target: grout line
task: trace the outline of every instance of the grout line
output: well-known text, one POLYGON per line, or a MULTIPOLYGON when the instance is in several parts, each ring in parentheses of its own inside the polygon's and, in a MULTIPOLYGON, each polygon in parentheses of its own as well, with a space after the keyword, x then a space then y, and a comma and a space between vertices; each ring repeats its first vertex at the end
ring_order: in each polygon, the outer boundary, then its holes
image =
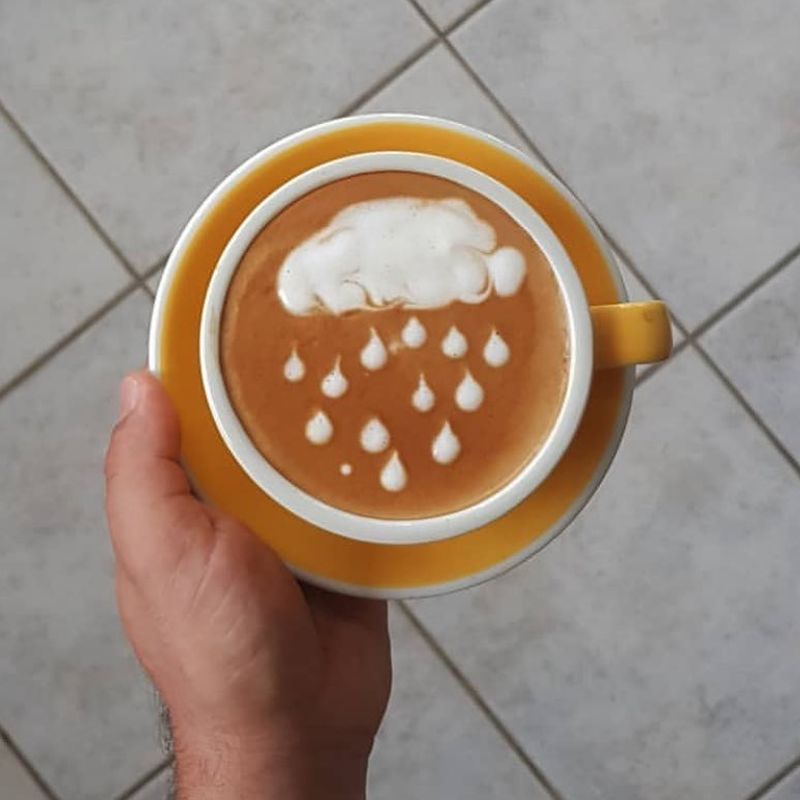
POLYGON ((443 43, 450 53, 467 73, 485 96, 534 155, 541 161, 544 166, 566 186, 566 182, 562 180, 557 170, 536 144, 532 138, 506 107, 495 95, 456 47, 446 36, 442 38, 443 43))
MULTIPOLYGON (((418 4, 415 0, 407 0, 431 29, 436 36, 421 46, 409 56, 356 98, 345 106, 336 116, 337 118, 352 115, 362 106, 372 99, 392 82, 409 69, 443 41, 444 34, 438 28, 425 11, 418 4)), ((470 9, 463 13, 445 29, 448 34, 455 30, 488 4, 492 0, 481 0, 470 9)))
POLYGON ((5 744, 27 773, 31 779, 49 800, 60 800, 55 792, 38 772, 31 762, 24 754, 14 741, 6 730, 0 727, 0 741, 5 744))
POLYGON ((352 115, 360 107, 369 101, 394 80, 420 60, 437 45, 438 40, 433 38, 421 46, 363 92, 354 100, 347 104, 336 116, 338 118, 352 115))
MULTIPOLYGON (((444 36, 448 36, 468 20, 474 16, 493 0, 480 0, 476 4, 459 15, 456 19, 441 30, 440 33, 444 36)), ((416 2, 411 2, 426 21, 436 29, 437 27, 427 13, 418 6, 416 2)))
POLYGON ((762 432, 780 453, 800 478, 800 464, 756 411, 745 398, 741 392, 697 340, 691 340, 691 345, 732 394, 762 432))
POLYGON ((760 800, 794 771, 800 767, 800 755, 786 765, 770 778, 763 783, 753 792, 746 797, 745 800, 760 800))
MULTIPOLYGON (((442 37, 443 33, 427 11, 417 0, 407 0, 408 2, 416 12, 438 38, 442 37)), ((472 14, 470 10, 461 16, 466 18, 472 14)), ((452 27, 455 29, 456 25, 452 27)))
POLYGON ((44 366, 63 349, 100 319, 109 311, 124 300, 138 288, 143 290, 151 300, 155 300, 155 293, 146 282, 166 264, 168 256, 164 256, 144 273, 142 278, 128 284, 97 309, 63 337, 57 341, 14 376, 5 384, 0 387, 0 400, 44 366))
POLYGON ((169 256, 167 255, 162 258, 151 267, 147 269, 143 275, 143 290, 149 295, 152 300, 155 300, 155 292, 149 284, 149 280, 161 270, 165 266, 169 256))
POLYGON ((26 367, 0 387, 0 401, 4 398, 55 356, 62 351, 120 303, 138 289, 146 291, 140 282, 134 280, 114 295, 100 307, 35 359, 26 367))
MULTIPOLYGON (((657 291, 651 282, 640 270, 636 265, 634 260, 602 224, 592 214, 592 218, 599 229, 625 267, 635 276, 653 298, 661 298, 661 293, 657 291)), ((670 317, 673 323, 685 338, 691 340, 692 336, 687 326, 670 309, 670 317)))
POLYGON ((561 179, 557 172, 532 139, 527 132, 466 60, 457 48, 450 42, 448 37, 479 11, 483 9, 492 0, 482 0, 461 16, 453 23, 442 31, 417 0, 407 0, 422 18, 499 113, 529 148, 555 176, 561 179))
POLYGON ((129 800, 141 789, 161 775, 163 772, 169 768, 172 762, 172 758, 165 758, 163 761, 147 772, 138 780, 120 794, 116 796, 114 800, 129 800))
POLYGON ((165 267, 170 254, 166 254, 145 271, 142 276, 144 281, 146 281, 153 277, 157 272, 165 267))
POLYGON ((553 800, 564 800, 563 795, 555 788, 551 782, 523 748, 482 696, 469 681, 464 674, 434 637, 404 601, 398 601, 398 605, 408 620, 425 641, 434 653, 453 676, 473 702, 488 720, 506 744, 522 762, 541 785, 551 796, 553 800))
POLYGON ((89 225, 112 253, 123 268, 133 278, 138 281, 142 280, 140 275, 88 208, 58 171, 48 159, 32 138, 0 100, 0 113, 17 133, 40 163, 48 172, 61 189, 70 199, 89 225))
POLYGON ((698 338, 704 334, 739 305, 780 273, 800 255, 800 243, 785 254, 776 262, 737 294, 721 306, 691 332, 692 338, 698 338))
POLYGON ((688 338, 683 338, 674 348, 669 358, 663 361, 652 364, 643 369, 640 374, 636 377, 635 386, 638 387, 641 385, 653 375, 669 364, 673 358, 674 358, 689 346, 691 342, 688 338))

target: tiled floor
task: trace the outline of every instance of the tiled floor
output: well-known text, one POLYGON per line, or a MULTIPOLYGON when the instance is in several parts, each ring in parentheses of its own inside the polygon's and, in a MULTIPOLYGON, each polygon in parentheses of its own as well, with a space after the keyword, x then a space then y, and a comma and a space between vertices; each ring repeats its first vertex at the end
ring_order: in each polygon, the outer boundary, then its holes
MULTIPOLYGON (((0 796, 23 800, 110 800, 126 797, 160 764, 153 700, 120 634, 113 605, 110 558, 101 511, 100 465, 121 372, 144 361, 147 319, 160 266, 183 221, 217 179, 248 154, 291 129, 347 111, 397 110, 439 114, 479 126, 545 159, 582 198, 615 241, 634 298, 660 293, 671 305, 683 350, 670 364, 645 375, 622 450, 606 482, 579 521, 534 561, 483 588, 393 609, 396 688, 369 779, 372 798, 549 798, 553 800, 793 800, 800 797, 800 427, 800 50, 796 45, 800 8, 791 0, 743 2, 496 0, 344 0, 145 4, 42 1, 0 3, 0 221, 5 289, 0 295, 0 727, 0 796)), ((164 798, 165 772, 134 792, 135 800, 164 798)))

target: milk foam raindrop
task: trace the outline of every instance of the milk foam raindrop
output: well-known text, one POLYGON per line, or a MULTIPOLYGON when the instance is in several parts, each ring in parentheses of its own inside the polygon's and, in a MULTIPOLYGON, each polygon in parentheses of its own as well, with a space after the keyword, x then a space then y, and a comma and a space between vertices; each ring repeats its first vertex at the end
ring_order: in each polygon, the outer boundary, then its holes
POLYGON ((401 335, 402 340, 409 348, 416 349, 422 347, 427 339, 427 331, 420 321, 415 316, 410 318, 402 330, 401 335))
POLYGON ((363 427, 360 434, 360 442, 362 449, 369 453, 378 453, 383 451, 389 446, 391 439, 390 433, 384 424, 376 417, 372 417, 363 427))
POLYGON ((306 437, 310 443, 320 446, 328 443, 331 439, 333 435, 333 426, 330 419, 321 409, 315 413, 308 421, 306 425, 305 432, 306 437))
POLYGON ((484 398, 484 390, 467 369, 464 377, 456 389, 455 394, 455 404, 462 410, 466 412, 471 412, 475 411, 482 405, 484 398))
POLYGON ((510 350, 507 344, 499 334, 496 329, 493 329, 483 349, 483 357, 486 363, 493 367, 498 368, 506 364, 510 357, 510 350))
POLYGON ((461 448, 460 441, 453 431, 448 421, 446 421, 441 429, 439 433, 433 441, 431 451, 433 459, 439 464, 446 465, 454 462, 460 453, 461 448))
POLYGON ((345 394, 349 385, 348 381, 341 371, 341 357, 337 356, 336 360, 332 369, 322 380, 320 386, 321 392, 326 396, 333 399, 338 398, 345 394))
POLYGON ((395 450, 380 472, 380 485, 387 491, 394 492, 398 492, 405 488, 407 481, 407 473, 397 451, 395 450))
POLYGON ((423 374, 420 374, 419 381, 417 387, 413 393, 411 399, 412 406, 421 413, 425 413, 431 410, 435 404, 435 394, 428 385, 423 374))
POLYGON ((296 347, 293 347, 290 355, 286 361, 283 368, 283 373, 286 380, 295 383, 301 381, 305 375, 305 365, 298 355, 296 347))
POLYGON ((457 359, 461 358, 467 353, 468 345, 466 338, 456 326, 451 326, 447 334, 441 343, 441 349, 445 356, 452 359, 457 359))
POLYGON ((387 351, 375 328, 371 328, 369 341, 361 351, 360 356, 360 363, 367 369, 371 371, 375 371, 380 369, 385 366, 388 356, 387 351))

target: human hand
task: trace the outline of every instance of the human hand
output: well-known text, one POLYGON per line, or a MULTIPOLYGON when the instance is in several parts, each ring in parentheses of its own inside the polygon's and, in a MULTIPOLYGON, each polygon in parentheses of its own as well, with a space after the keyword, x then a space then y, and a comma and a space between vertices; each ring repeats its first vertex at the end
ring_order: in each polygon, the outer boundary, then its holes
POLYGON ((116 560, 116 593, 124 628, 140 661, 166 703, 172 721, 178 800, 276 797, 281 800, 364 797, 367 760, 388 699, 391 671, 385 603, 346 597, 299 585, 275 554, 240 523, 195 499, 179 461, 180 437, 178 418, 160 382, 144 371, 127 376, 121 387, 120 419, 113 432, 106 460, 107 513, 116 560))

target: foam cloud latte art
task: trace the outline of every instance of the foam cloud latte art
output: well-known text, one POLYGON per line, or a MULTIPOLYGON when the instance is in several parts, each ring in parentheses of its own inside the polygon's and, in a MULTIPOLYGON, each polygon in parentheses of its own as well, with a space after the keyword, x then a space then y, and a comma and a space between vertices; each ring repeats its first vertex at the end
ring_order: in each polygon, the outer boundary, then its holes
POLYGON ((281 265, 277 281, 278 296, 285 309, 292 314, 328 313, 338 315, 357 310, 377 310, 388 307, 419 309, 441 308, 457 301, 471 304, 482 303, 493 291, 500 296, 511 296, 519 289, 525 274, 525 259, 516 248, 498 247, 493 227, 480 219, 465 201, 457 198, 433 199, 406 197, 391 197, 352 204, 335 215, 331 222, 292 250, 281 265))

